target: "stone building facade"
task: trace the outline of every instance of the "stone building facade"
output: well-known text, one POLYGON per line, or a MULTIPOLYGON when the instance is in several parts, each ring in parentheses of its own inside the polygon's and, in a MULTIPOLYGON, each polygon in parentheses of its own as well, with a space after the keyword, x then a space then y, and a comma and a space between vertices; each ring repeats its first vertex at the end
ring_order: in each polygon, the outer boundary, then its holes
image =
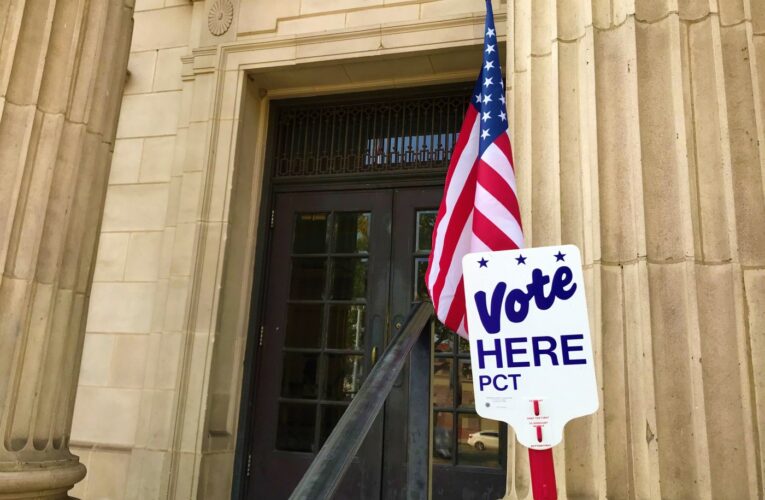
MULTIPOLYGON (((55 497, 75 485, 69 494, 81 498, 225 498, 245 490, 253 452, 243 429, 255 416, 249 388, 256 383, 259 348, 279 336, 263 322, 266 279, 260 269, 276 266, 267 251, 270 203, 283 191, 272 178, 273 118, 283 103, 411 93, 475 80, 483 37, 484 0, 108 0, 36 1, 0 0, 0 426, 0 498, 17 498, 22 491, 55 497)), ((534 246, 573 242, 583 251, 602 410, 570 424, 555 456, 560 498, 763 498, 765 477, 765 2, 750 0, 492 0, 503 56, 520 202, 527 241, 534 246)), ((508 437, 506 498, 530 498, 526 453, 508 437)), ((361 189, 368 182, 355 177, 349 188, 361 189)))

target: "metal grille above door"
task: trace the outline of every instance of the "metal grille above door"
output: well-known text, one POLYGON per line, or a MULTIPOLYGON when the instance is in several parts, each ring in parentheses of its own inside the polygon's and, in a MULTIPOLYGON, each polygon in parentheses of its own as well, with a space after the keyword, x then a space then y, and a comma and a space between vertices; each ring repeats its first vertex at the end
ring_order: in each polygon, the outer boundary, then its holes
POLYGON ((305 180, 309 178, 326 179, 357 174, 408 172, 446 172, 469 100, 470 92, 461 86, 424 95, 408 94, 401 90, 376 100, 369 100, 369 93, 363 102, 347 96, 321 101, 292 100, 282 105, 277 105, 273 158, 274 180, 298 178, 305 180))

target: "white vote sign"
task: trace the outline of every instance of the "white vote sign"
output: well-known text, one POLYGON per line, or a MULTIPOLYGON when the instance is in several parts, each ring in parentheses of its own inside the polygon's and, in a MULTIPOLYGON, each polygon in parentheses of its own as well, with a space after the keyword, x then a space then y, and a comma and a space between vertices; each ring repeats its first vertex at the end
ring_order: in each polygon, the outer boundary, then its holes
POLYGON ((571 419, 593 413, 599 407, 580 253, 574 245, 566 245, 507 251, 470 253, 462 259, 476 409, 480 416, 506 422, 512 426, 520 442, 527 447, 538 449, 550 448, 561 441, 565 424, 571 419))

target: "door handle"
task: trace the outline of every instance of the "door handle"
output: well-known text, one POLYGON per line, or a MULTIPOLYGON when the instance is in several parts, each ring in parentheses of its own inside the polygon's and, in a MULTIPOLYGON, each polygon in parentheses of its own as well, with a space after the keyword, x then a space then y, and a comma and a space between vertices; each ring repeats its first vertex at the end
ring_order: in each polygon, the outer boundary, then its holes
POLYGON ((373 346, 372 348, 371 355, 371 365, 374 366, 376 362, 377 358, 377 346, 373 346))
POLYGON ((395 330, 394 332, 391 332, 391 336, 392 336, 398 333, 401 329, 403 325, 404 318, 405 317, 401 315, 397 315, 393 317, 393 319, 392 323, 395 330))

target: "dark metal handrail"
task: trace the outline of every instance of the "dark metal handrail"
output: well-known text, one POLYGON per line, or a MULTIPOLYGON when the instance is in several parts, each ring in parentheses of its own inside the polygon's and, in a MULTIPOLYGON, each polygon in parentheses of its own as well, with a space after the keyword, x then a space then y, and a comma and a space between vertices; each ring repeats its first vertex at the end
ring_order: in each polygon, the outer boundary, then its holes
MULTIPOLYGON (((330 498, 361 445, 390 392, 399 373, 416 343, 421 347, 430 348, 430 336, 421 335, 428 325, 433 313, 432 303, 424 302, 413 306, 402 329, 390 343, 380 359, 376 364, 292 494, 290 499, 325 499, 330 498)), ((429 397, 425 402, 426 427, 423 432, 421 421, 416 423, 417 431, 413 436, 410 428, 410 437, 414 437, 416 446, 409 440, 409 456, 411 461, 415 448, 426 457, 424 461, 427 466, 428 446, 427 425, 430 412, 429 397), (427 434, 426 438, 423 445, 423 434, 427 434)), ((421 492, 427 487, 427 470, 409 474, 408 480, 409 498, 421 497, 420 493, 414 493, 415 489, 421 492)), ((417 457, 416 464, 422 469, 423 458, 417 457)), ((429 373, 426 382, 429 388, 429 373)))

